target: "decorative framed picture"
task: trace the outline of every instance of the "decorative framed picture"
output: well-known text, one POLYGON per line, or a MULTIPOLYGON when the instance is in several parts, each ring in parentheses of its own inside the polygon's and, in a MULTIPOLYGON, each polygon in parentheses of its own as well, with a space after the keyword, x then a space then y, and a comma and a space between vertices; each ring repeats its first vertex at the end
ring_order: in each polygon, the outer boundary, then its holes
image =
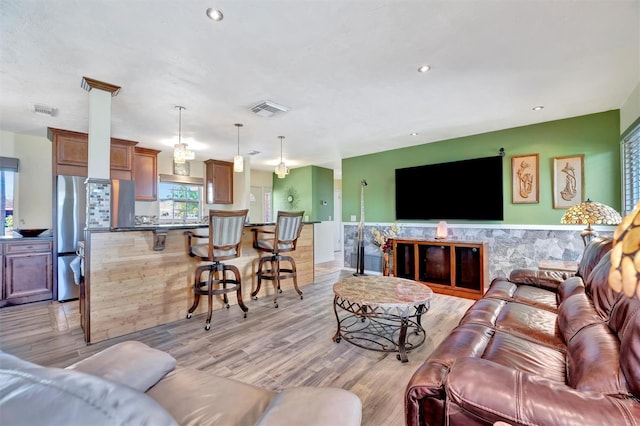
POLYGON ((553 158, 553 208, 558 209, 565 209, 582 202, 584 198, 584 154, 566 156, 553 158))
POLYGON ((527 155, 513 156, 511 164, 512 170, 512 204, 524 204, 539 203, 539 154, 529 154, 527 155))

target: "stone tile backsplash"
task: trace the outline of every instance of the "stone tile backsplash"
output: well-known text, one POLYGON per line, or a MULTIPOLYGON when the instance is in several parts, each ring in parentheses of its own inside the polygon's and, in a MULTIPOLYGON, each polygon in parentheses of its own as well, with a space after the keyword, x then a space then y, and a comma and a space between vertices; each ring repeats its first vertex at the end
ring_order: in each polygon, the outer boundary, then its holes
MULTIPOLYGON (((578 230, 554 230, 511 228, 505 227, 496 228, 468 227, 457 227, 453 224, 448 224, 448 239, 479 241, 487 241, 489 246, 489 270, 490 279, 497 277, 507 277, 512 269, 519 268, 536 268, 540 260, 549 259, 572 261, 578 261, 584 249, 584 245, 578 230)), ((356 268, 355 247, 358 225, 344 224, 344 267, 356 268)), ((400 228, 400 238, 435 238, 436 227, 416 226, 402 224, 400 228)), ((371 225, 365 225, 365 260, 381 256, 380 248, 373 243, 372 228, 383 229, 389 226, 371 225)), ((365 270, 380 271, 382 262, 371 262, 372 270, 365 266, 365 270)), ((598 232, 603 236, 612 237, 614 226, 610 232, 598 232)))

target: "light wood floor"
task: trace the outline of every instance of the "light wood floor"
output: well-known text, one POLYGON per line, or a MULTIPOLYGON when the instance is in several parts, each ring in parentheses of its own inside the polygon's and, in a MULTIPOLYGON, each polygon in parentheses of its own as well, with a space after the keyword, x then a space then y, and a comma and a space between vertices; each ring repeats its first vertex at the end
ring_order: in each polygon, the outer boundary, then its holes
POLYGON ((300 300, 295 291, 285 291, 279 298, 279 309, 274 309, 271 298, 245 301, 249 308, 248 317, 244 320, 238 306, 214 311, 211 331, 204 331, 204 315, 202 315, 90 345, 85 345, 79 322, 77 302, 44 302, 0 309, 0 349, 32 362, 47 366, 64 367, 123 340, 137 340, 169 353, 177 359, 178 365, 192 367, 273 390, 296 386, 333 386, 350 390, 359 396, 363 404, 363 425, 404 425, 404 389, 410 377, 437 345, 458 322, 466 309, 472 304, 471 300, 435 294, 429 311, 421 321, 428 333, 425 343, 409 353, 409 363, 400 363, 395 355, 362 349, 345 341, 335 343, 331 340, 337 328, 332 305, 333 298, 332 285, 339 277, 352 275, 353 270, 341 270, 341 261, 316 265, 314 284, 303 287, 304 299, 300 300))

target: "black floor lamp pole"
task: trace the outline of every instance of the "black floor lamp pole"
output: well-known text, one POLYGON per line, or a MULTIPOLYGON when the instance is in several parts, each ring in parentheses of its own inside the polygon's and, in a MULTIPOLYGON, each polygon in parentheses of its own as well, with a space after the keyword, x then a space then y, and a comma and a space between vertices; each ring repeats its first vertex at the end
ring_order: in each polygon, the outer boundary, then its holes
POLYGON ((364 189, 367 185, 367 182, 364 178, 361 182, 361 207, 360 222, 358 228, 358 234, 356 244, 356 252, 357 256, 356 269, 357 269, 355 274, 354 272, 354 276, 365 275, 364 270, 364 230, 365 219, 364 210, 364 189))

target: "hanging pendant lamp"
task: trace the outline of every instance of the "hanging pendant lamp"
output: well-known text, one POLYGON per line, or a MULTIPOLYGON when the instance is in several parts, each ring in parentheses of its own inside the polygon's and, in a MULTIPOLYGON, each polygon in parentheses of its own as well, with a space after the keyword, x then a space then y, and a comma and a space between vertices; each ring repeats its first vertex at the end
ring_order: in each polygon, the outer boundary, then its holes
POLYGON ((240 123, 235 123, 234 126, 236 126, 238 130, 237 153, 238 154, 234 156, 233 164, 234 162, 234 172, 243 172, 243 158, 240 154, 240 148, 239 135, 240 129, 244 125, 240 123))
POLYGON ((286 177, 289 173, 289 169, 285 164, 283 160, 282 151, 282 147, 283 139, 286 137, 282 136, 277 136, 280 140, 281 148, 281 160, 277 167, 275 168, 275 172, 278 178, 282 179, 286 177))
POLYGON ((194 152, 188 149, 187 143, 182 143, 181 138, 181 116, 182 110, 187 108, 183 106, 176 105, 175 108, 179 109, 179 126, 178 143, 174 145, 174 162, 178 164, 184 164, 188 160, 194 160, 195 156, 194 152))

